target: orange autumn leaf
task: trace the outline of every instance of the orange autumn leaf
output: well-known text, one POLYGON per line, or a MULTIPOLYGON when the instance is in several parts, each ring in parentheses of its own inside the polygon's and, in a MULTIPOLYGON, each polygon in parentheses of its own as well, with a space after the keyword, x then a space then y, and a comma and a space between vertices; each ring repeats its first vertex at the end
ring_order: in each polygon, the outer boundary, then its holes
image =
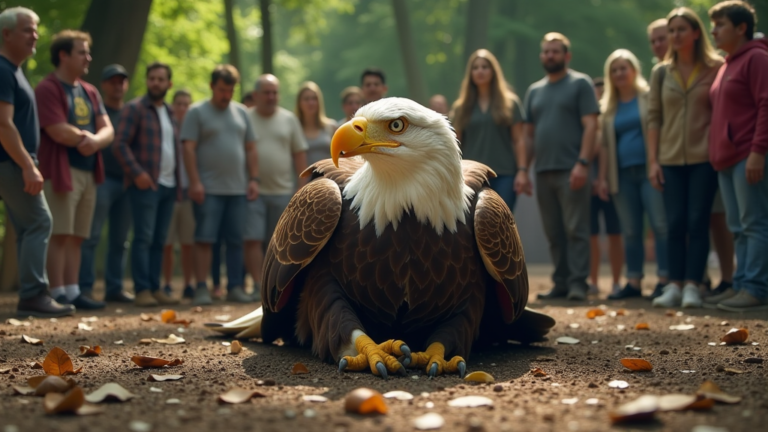
POLYGON ((623 316, 627 315, 627 311, 624 309, 620 309, 616 311, 616 315, 619 316, 623 316))
POLYGON ((56 393, 49 393, 45 395, 44 404, 45 412, 49 414, 66 413, 76 412, 85 402, 85 396, 83 390, 79 387, 75 387, 66 394, 56 393))
POLYGON ((183 360, 175 359, 171 361, 159 358, 148 357, 142 356, 134 356, 130 359, 140 367, 145 368, 157 368, 167 366, 175 366, 183 364, 183 360))
POLYGON ((140 319, 143 321, 150 321, 154 320, 154 316, 150 314, 145 313, 141 313, 140 315, 140 319))
POLYGON ((606 314, 605 313, 602 309, 596 308, 588 310, 586 315, 588 319, 593 319, 599 316, 603 316, 606 314))
POLYGON ((301 363, 296 363, 293 367, 290 374, 295 375, 304 374, 308 374, 309 372, 308 368, 303 364, 301 363))
POLYGON ((345 411, 358 414, 370 414, 375 413, 382 414, 386 414, 388 410, 388 407, 382 395, 375 390, 364 388, 357 388, 349 393, 345 399, 345 411))
POLYGON ((40 339, 34 338, 26 335, 22 335, 21 340, 23 342, 33 345, 42 345, 45 343, 40 339))
POLYGON ((62 349, 58 347, 53 347, 46 357, 43 363, 43 370, 49 375, 63 376, 66 375, 79 373, 82 369, 82 367, 75 372, 70 356, 62 349))
POLYGON ((80 346, 80 350, 81 354, 82 357, 97 356, 101 355, 102 351, 101 347, 97 345, 92 348, 89 346, 80 346))
POLYGON ((174 310, 165 310, 161 311, 161 322, 166 323, 171 323, 177 319, 177 312, 174 310))
POLYGON ((648 330, 650 329, 648 323, 644 323, 638 323, 635 328, 637 330, 648 330))
POLYGON ((625 367, 633 371, 651 371, 653 368, 651 364, 647 361, 643 359, 637 358, 625 358, 620 360, 621 364, 625 367))
POLYGON ((731 345, 744 343, 748 339, 749 333, 746 328, 733 328, 721 338, 721 341, 726 343, 726 345, 731 345))
POLYGON ((540 368, 536 368, 532 370, 531 371, 531 375, 532 373, 534 377, 544 377, 548 375, 540 368))
POLYGON ((189 327, 189 326, 193 321, 194 320, 180 319, 176 319, 171 322, 174 324, 180 324, 184 326, 185 327, 189 327))

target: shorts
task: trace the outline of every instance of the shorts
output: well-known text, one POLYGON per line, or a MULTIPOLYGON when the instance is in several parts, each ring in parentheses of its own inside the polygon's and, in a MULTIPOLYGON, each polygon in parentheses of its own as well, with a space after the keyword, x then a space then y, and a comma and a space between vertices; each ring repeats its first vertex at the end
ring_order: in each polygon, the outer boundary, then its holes
POLYGON ((167 239, 165 244, 168 246, 178 243, 182 245, 194 245, 195 220, 192 202, 190 199, 186 199, 175 203, 173 213, 169 227, 167 239))
POLYGON ((268 241, 271 237, 278 222, 293 196, 291 195, 261 195, 255 200, 247 202, 245 233, 244 237, 246 241, 268 241))
POLYGON ((715 196, 711 213, 716 214, 721 214, 726 212, 724 204, 721 195, 719 187, 718 189, 715 196))
POLYGON ((70 167, 72 190, 68 192, 54 192, 51 180, 44 181, 44 193, 51 212, 53 223, 52 235, 67 235, 79 237, 86 239, 90 237, 92 222, 96 205, 97 189, 93 173, 91 172, 70 167))
POLYGON ((600 231, 599 217, 599 213, 602 212, 605 224, 606 232, 607 235, 619 235, 622 233, 617 213, 613 201, 609 197, 609 201, 604 201, 596 195, 591 196, 590 211, 590 234, 593 236, 599 235, 600 231))
POLYGON ((210 195, 206 194, 202 204, 193 203, 193 208, 195 219, 194 237, 196 243, 215 244, 220 239, 230 245, 242 244, 244 226, 246 214, 246 195, 210 195))

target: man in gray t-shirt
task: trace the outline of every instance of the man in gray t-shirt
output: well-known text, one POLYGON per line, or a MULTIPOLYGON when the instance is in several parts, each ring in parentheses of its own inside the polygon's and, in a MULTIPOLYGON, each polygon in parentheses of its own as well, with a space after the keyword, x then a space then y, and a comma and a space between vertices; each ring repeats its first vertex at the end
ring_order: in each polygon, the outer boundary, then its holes
POLYGON ((243 290, 243 238, 245 226, 246 200, 255 200, 258 195, 258 161, 256 149, 256 136, 245 106, 232 100, 234 87, 239 80, 239 73, 232 65, 220 65, 214 70, 211 81, 212 99, 195 103, 187 112, 181 131, 181 139, 184 144, 184 158, 189 181, 188 195, 193 202, 196 223, 195 234, 196 287, 192 305, 212 304, 212 300, 207 285, 207 278, 211 267, 212 245, 217 242, 219 235, 226 244, 227 288, 227 300, 246 303, 252 300, 243 290))
POLYGON ((584 74, 571 70, 567 66, 571 58, 570 43, 566 37, 558 33, 547 33, 542 41, 540 57, 547 76, 529 87, 525 100, 526 122, 526 138, 533 141, 536 158, 536 194, 555 269, 553 276, 554 288, 549 294, 539 294, 539 298, 567 297, 574 300, 585 300, 587 293, 587 277, 589 273, 590 201, 589 162, 594 147, 599 110, 591 79, 584 74))

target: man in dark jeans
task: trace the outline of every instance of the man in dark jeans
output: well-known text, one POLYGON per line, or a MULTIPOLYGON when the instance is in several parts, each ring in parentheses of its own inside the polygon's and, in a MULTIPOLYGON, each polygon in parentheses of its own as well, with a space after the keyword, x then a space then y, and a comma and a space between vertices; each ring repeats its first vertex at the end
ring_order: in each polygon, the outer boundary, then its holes
POLYGON ((137 306, 171 305, 180 302, 159 289, 164 246, 175 202, 181 199, 181 181, 179 168, 181 153, 178 124, 169 105, 163 101, 171 85, 171 68, 166 64, 155 62, 146 67, 147 94, 129 102, 122 111, 115 141, 114 152, 125 173, 133 216, 134 232, 131 253, 131 267, 137 306))
POLYGON ((57 317, 74 314, 76 306, 59 304, 48 294, 48 281, 45 272, 47 249, 52 227, 51 214, 43 192, 43 178, 37 167, 36 153, 38 149, 40 137, 36 103, 34 93, 21 68, 21 64, 35 52, 39 17, 31 10, 19 7, 6 9, 0 15, 2 37, 0 48, 0 194, 18 237, 17 244, 19 259, 20 286, 17 312, 18 316, 57 317))
MULTIPOLYGON (((101 151, 105 169, 105 182, 98 186, 90 237, 83 242, 81 248, 81 263, 79 275, 79 284, 82 293, 91 297, 95 276, 95 253, 100 240, 104 222, 109 218, 108 246, 105 269, 106 301, 126 303, 135 301, 133 295, 123 291, 123 281, 126 244, 131 223, 129 199, 124 184, 123 171, 115 156, 111 145, 101 151)), ((105 108, 114 127, 119 123, 119 117, 124 104, 123 98, 129 86, 128 73, 121 65, 113 64, 104 68, 101 79, 101 87, 105 108)))

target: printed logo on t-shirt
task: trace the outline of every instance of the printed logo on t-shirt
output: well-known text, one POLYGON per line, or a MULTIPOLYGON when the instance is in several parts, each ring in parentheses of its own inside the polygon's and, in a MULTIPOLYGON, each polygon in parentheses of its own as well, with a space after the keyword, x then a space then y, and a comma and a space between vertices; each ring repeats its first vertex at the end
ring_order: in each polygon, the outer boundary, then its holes
POLYGON ((77 125, 82 126, 88 125, 91 121, 91 114, 89 106, 81 95, 76 95, 73 102, 74 106, 75 120, 77 125))

